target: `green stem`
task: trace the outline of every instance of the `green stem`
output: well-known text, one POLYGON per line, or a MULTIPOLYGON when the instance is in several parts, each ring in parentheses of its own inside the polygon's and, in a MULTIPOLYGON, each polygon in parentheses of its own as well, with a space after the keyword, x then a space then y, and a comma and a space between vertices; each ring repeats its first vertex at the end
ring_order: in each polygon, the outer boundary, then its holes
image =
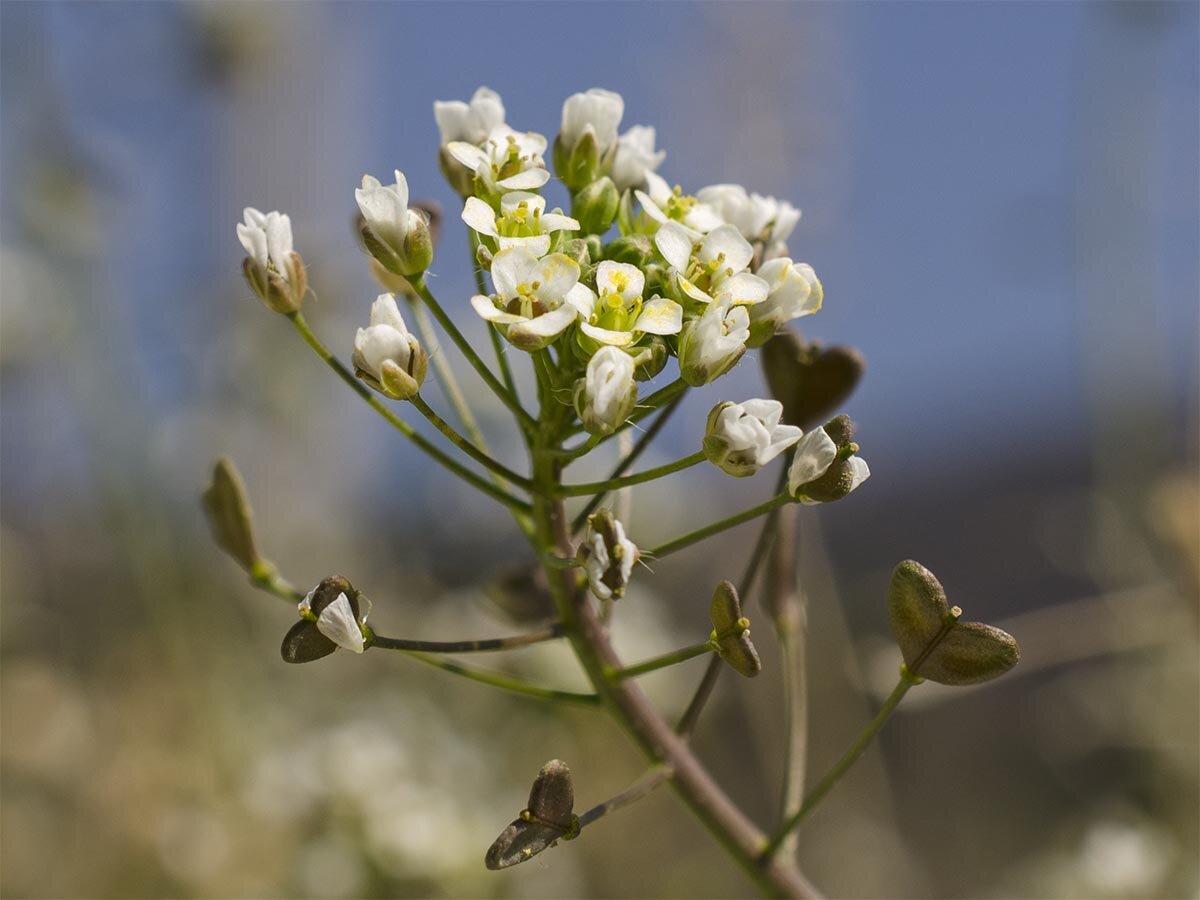
POLYGON ((671 770, 669 765, 659 764, 647 770, 640 779, 624 791, 587 810, 579 816, 579 825, 581 829, 593 823, 605 815, 632 803, 646 796, 671 776, 671 770))
POLYGON ((504 385, 500 383, 428 289, 423 278, 417 277, 409 280, 413 290, 420 296, 442 328, 449 336, 469 363, 493 392, 517 417, 522 427, 527 429, 535 424, 533 419, 521 406, 514 395, 508 391, 504 385))
POLYGON ((532 489, 532 480, 518 474, 492 458, 457 432, 436 413, 419 394, 410 399, 413 406, 449 440, 462 451, 498 476, 526 490, 532 489))
POLYGON ((279 574, 271 563, 261 560, 249 574, 251 583, 256 587, 279 598, 292 604, 298 603, 304 599, 305 593, 296 588, 279 574))
MULTIPOLYGON (((662 429, 682 401, 682 394, 669 403, 648 429, 643 432, 635 444, 609 475, 609 480, 617 479, 623 475, 641 455, 662 429)), ((573 534, 578 532, 586 522, 588 518, 602 503, 607 492, 595 494, 572 521, 571 530, 573 534)))
POLYGON ((709 537, 753 519, 795 499, 785 492, 777 495, 747 510, 683 535, 643 554, 650 558, 659 559, 709 537))
POLYGON ((313 332, 302 315, 298 311, 288 316, 306 342, 314 351, 341 379, 390 424, 435 460, 456 475, 512 510, 527 514, 531 508, 529 504, 515 497, 479 476, 456 461, 416 431, 387 407, 340 362, 322 343, 313 332))
POLYGON ((615 680, 637 677, 653 671, 681 663, 707 653, 715 651, 717 647, 713 641, 709 640, 702 643, 676 650, 631 666, 610 672, 609 677, 615 680))
POLYGON ((559 492, 561 496, 583 496, 595 494, 601 494, 650 481, 684 470, 705 461, 706 457, 702 450, 688 456, 649 470, 629 476, 613 478, 604 481, 570 485, 560 485, 559 492))
POLYGON ((863 753, 897 707, 907 692, 918 680, 902 667, 900 680, 876 715, 843 755, 805 798, 800 808, 779 827, 762 852, 762 859, 767 860, 778 850, 787 836, 816 806, 846 773, 863 753))
POLYGON ((561 624, 556 624, 535 632, 507 637, 473 640, 447 641, 430 641, 390 638, 372 631, 369 642, 371 646, 394 650, 433 653, 458 653, 498 651, 518 648, 559 638, 565 634, 561 624))
POLYGON ((480 683, 536 698, 592 707, 597 707, 601 703, 598 695, 591 693, 580 693, 564 691, 532 685, 501 673, 477 669, 437 655, 427 653, 405 650, 405 655, 442 670, 480 683))

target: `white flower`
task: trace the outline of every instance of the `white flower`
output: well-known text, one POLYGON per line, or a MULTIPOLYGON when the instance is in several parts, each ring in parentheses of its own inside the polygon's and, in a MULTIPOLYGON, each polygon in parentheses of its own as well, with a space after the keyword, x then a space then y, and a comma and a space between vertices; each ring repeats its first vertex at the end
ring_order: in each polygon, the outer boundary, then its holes
POLYGON ((491 130, 481 146, 461 141, 452 141, 446 148, 454 158, 468 169, 474 172, 483 184, 486 192, 491 194, 515 190, 537 190, 549 180, 550 174, 545 169, 542 155, 547 147, 546 137, 532 132, 521 133, 502 123, 491 130))
POLYGON ((578 221, 561 213, 561 209, 545 214, 546 200, 539 195, 522 191, 505 193, 500 200, 501 214, 498 218, 491 205, 476 197, 467 198, 461 216, 463 221, 479 234, 492 238, 500 250, 516 246, 525 246, 538 258, 549 252, 552 232, 567 230, 578 230, 580 226, 578 221))
MULTIPOLYGON (((316 626, 320 633, 342 648, 361 654, 365 649, 363 629, 371 608, 371 603, 365 596, 359 595, 358 599, 361 615, 356 617, 353 605, 345 592, 340 592, 336 598, 321 609, 317 617, 316 626)), ((318 590, 314 588, 299 605, 299 610, 302 617, 308 618, 312 613, 312 602, 318 590)))
POLYGON ((605 260, 598 264, 596 275, 599 298, 590 291, 580 292, 573 301, 580 313, 580 331, 598 344, 625 348, 636 342, 642 334, 670 335, 679 333, 682 326, 682 308, 672 300, 656 296, 643 303, 645 276, 637 266, 605 260))
POLYGON ((646 190, 635 190, 635 195, 648 217, 660 225, 672 222, 682 226, 692 241, 723 224, 723 220, 717 210, 693 196, 683 194, 681 187, 677 185, 673 190, 662 177, 647 169, 644 175, 646 190))
POLYGON ((752 475, 786 449, 801 439, 803 433, 800 428, 779 423, 783 412, 782 404, 776 400, 752 399, 739 404, 729 402, 718 404, 708 415, 703 448, 708 459, 728 474, 738 477, 752 475))
POLYGON ((714 299, 726 297, 735 305, 753 305, 767 298, 769 288, 767 282, 746 270, 753 256, 753 248, 732 225, 721 225, 699 239, 678 223, 668 222, 655 233, 655 245, 672 270, 672 275, 682 294, 702 303, 711 303, 714 299))
POLYGON ((408 208, 409 190, 406 178, 401 171, 395 169, 396 184, 385 186, 373 176, 364 174, 360 188, 355 190, 355 197, 366 224, 368 249, 385 268, 406 275, 417 274, 425 270, 432 258, 432 242, 426 218, 419 211, 408 208))
POLYGON ((622 597, 640 554, 636 545, 627 539, 622 524, 605 508, 589 517, 587 530, 577 552, 577 560, 585 568, 590 588, 598 599, 605 601, 622 597))
POLYGON ((575 261, 563 254, 551 254, 539 260, 528 248, 519 246, 499 251, 492 261, 491 273, 496 292, 492 297, 476 295, 471 300, 473 307, 481 317, 499 326, 509 341, 519 348, 532 351, 543 348, 565 331, 576 318, 577 310, 574 304, 588 289, 578 283, 580 269, 575 261))
MULTIPOLYGON (((870 477, 870 470, 865 460, 855 454, 839 460, 839 447, 825 428, 835 425, 836 420, 827 426, 810 431, 797 443, 793 462, 788 473, 788 488, 790 494, 806 504, 832 501, 848 495, 870 477), (822 484, 813 483, 822 478, 822 484)), ((852 453, 857 454, 857 444, 848 444, 852 453)))
POLYGON ((706 307, 700 316, 685 322, 679 339, 678 358, 682 379, 692 387, 709 383, 729 370, 744 353, 749 335, 749 316, 745 306, 734 306, 728 297, 723 296, 706 307))
POLYGON ((569 97, 563 104, 561 127, 558 138, 569 153, 588 132, 595 137, 599 157, 603 157, 616 145, 618 138, 618 129, 624 110, 624 100, 619 94, 599 88, 593 88, 584 93, 577 93, 569 97))
POLYGON ((666 151, 655 151, 656 131, 652 126, 633 126, 618 138, 617 148, 610 176, 619 190, 640 189, 647 183, 647 173, 653 173, 665 158, 666 151))
POLYGON ((372 305, 369 328, 358 328, 354 342, 353 363, 357 374, 377 390, 397 399, 411 399, 418 391, 426 375, 428 356, 415 336, 409 333, 392 294, 381 294, 372 305))
POLYGON ((293 251, 293 240, 290 219, 286 214, 274 211, 265 214, 256 209, 248 207, 244 211, 244 224, 237 225, 237 235, 246 252, 256 265, 265 270, 271 265, 286 281, 288 259, 293 251))
POLYGON ((767 257, 777 255, 800 219, 800 211, 785 201, 755 193, 748 193, 741 185, 727 184, 718 184, 701 189, 697 194, 698 199, 716 209, 724 221, 735 226, 750 241, 761 241, 768 246, 767 257))
POLYGON ((469 104, 462 101, 438 101, 434 103, 434 115, 440 135, 440 144, 445 146, 452 142, 460 141, 472 144, 481 144, 495 127, 504 124, 505 110, 500 95, 486 87, 480 87, 475 92, 469 104))
POLYGON ((823 288, 812 267, 802 263, 798 264, 786 257, 779 257, 765 262, 758 270, 757 275, 768 283, 768 293, 766 299, 750 308, 752 336, 750 347, 759 346, 780 330, 786 322, 817 312, 821 308, 823 300, 823 288))
POLYGON ((247 206, 244 211, 244 222, 237 225, 237 236, 247 254, 243 267, 244 274, 255 293, 273 310, 286 313, 298 310, 308 286, 303 263, 293 249, 293 238, 289 216, 276 211, 265 213, 247 206))
POLYGON ((634 359, 624 351, 614 346, 604 346, 593 355, 587 366, 585 377, 577 381, 574 398, 576 409, 586 430, 593 434, 610 434, 623 424, 636 406, 637 394, 634 359))

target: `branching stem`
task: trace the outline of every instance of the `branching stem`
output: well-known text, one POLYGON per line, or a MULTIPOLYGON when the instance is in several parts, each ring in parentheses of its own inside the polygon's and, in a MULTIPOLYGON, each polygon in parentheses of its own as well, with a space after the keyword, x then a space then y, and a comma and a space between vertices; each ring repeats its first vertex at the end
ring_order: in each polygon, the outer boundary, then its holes
POLYGON ((668 555, 721 532, 751 520, 789 502, 794 502, 794 498, 785 492, 777 495, 757 505, 739 513, 678 537, 645 553, 648 558, 660 559, 668 555))
POLYGON ((643 472, 628 476, 612 478, 604 481, 560 486, 558 491, 561 496, 583 496, 606 493, 657 479, 686 469, 705 461, 706 457, 702 450, 688 456, 643 472))

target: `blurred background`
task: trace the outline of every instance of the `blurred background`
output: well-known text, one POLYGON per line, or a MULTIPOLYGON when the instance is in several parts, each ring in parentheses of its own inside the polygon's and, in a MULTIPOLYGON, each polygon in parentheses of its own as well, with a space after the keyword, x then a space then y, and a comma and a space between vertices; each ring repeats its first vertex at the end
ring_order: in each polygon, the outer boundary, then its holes
MULTIPOLYGON (((2 301, 2 894, 7 897, 731 897, 753 889, 667 790, 601 821, 578 840, 500 875, 483 869, 483 850, 524 804, 532 775, 553 756, 572 765, 580 809, 624 788, 644 767, 628 740, 605 718, 500 695, 384 652, 287 667, 277 647, 295 612, 255 589, 211 543, 197 501, 216 455, 229 453, 245 473, 263 549, 297 585, 342 572, 375 600, 373 619, 385 633, 430 639, 484 636, 521 627, 482 588, 527 557, 504 511, 450 480, 356 400, 243 285, 234 227, 245 205, 288 211, 318 299, 306 311, 316 330, 344 357, 377 292, 352 234, 353 190, 363 174, 405 170, 414 195, 443 202, 449 219, 430 283, 472 337, 485 334, 465 304, 473 289, 453 195, 438 175, 432 103, 489 85, 503 94, 510 124, 554 136, 565 96, 598 85, 625 95, 626 123, 656 125, 665 176, 689 190, 728 180, 789 199, 805 212, 790 249, 822 276, 826 308, 800 323, 807 335, 862 348, 869 372, 849 406, 875 477, 848 501, 801 514, 802 577, 810 609, 811 779, 819 776, 859 730, 896 677, 884 602, 890 568, 910 556, 933 568, 967 616, 1007 627, 1025 649, 1014 673, 980 689, 915 689, 869 754, 801 830, 801 862, 831 897, 1196 897, 1198 893, 1198 271, 1198 5, 1134 4, 7 4, 0 5, 2 301)), ((754 631, 767 669, 754 683, 725 678, 696 737, 698 751, 756 820, 772 821, 783 750, 778 651, 766 626, 754 631)), ((739 571, 755 533, 747 527, 658 564, 617 609, 618 646, 633 660, 695 641, 706 629, 710 585, 739 571)), ((636 492, 632 536, 648 546, 768 494, 770 474, 746 484, 700 467, 636 492)), ((763 394, 752 354, 718 385, 689 398, 644 464, 691 453, 712 403, 763 394)), ((566 688, 584 683, 562 648, 536 648, 487 661, 566 688)), ((644 680, 656 702, 678 713, 704 666, 699 661, 644 680)), ((496 451, 518 465, 522 454, 503 412, 463 374, 496 451)), ((447 407, 431 372, 430 403, 447 407)))

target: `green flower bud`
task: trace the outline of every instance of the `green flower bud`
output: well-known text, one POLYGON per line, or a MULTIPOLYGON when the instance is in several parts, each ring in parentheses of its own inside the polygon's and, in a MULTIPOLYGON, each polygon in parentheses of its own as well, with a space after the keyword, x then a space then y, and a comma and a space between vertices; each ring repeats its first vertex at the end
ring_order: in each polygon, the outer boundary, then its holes
POLYGON ((585 269, 590 265, 591 259, 588 243, 588 241, 582 238, 574 238, 565 242, 562 247, 560 252, 577 262, 581 270, 585 269))
POLYGON ((577 191, 596 180, 601 174, 601 150, 595 132, 589 129, 581 134, 573 147, 567 147, 561 134, 556 138, 553 149, 553 157, 556 173, 571 191, 577 191))
POLYGON ((604 176, 588 184, 572 197, 572 217, 579 221, 581 229, 584 233, 600 235, 608 231, 616 217, 620 196, 615 185, 609 177, 604 176))
POLYGON ((605 246, 602 254, 604 259, 634 265, 641 268, 647 265, 654 256, 654 246, 651 238, 643 234, 629 234, 617 238, 605 246))
POLYGON ((664 337, 657 335, 647 335, 639 346, 630 351, 635 363, 634 378, 641 383, 652 380, 665 368, 670 354, 669 345, 664 337))

